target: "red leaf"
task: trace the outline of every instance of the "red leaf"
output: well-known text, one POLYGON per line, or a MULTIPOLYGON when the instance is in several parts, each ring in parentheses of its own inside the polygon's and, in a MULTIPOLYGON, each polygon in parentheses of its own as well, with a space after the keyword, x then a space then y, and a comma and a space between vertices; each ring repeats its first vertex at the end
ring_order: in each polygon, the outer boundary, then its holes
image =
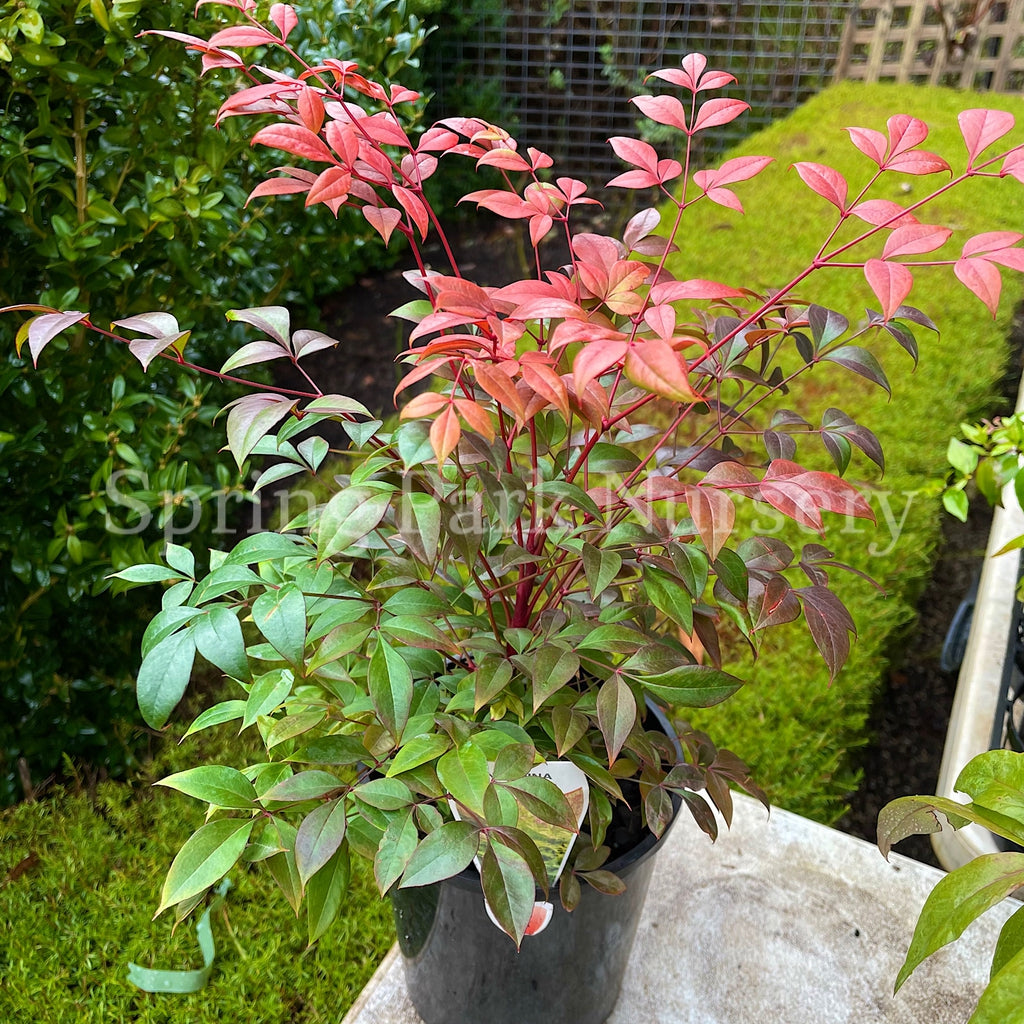
POLYGON ((531 171, 531 166, 525 159, 512 149, 506 148, 496 148, 485 153, 478 159, 477 166, 492 166, 502 169, 516 172, 531 171))
POLYGON ((702 400, 703 396, 693 390, 689 382, 686 364, 667 343, 658 338, 651 338, 631 345, 626 355, 624 370, 630 381, 650 392, 675 402, 688 403, 702 400))
POLYGON ((351 183, 351 175, 344 167, 332 166, 321 173, 309 190, 305 203, 306 207, 322 202, 327 202, 333 200, 343 200, 347 197, 351 183))
POLYGON ((368 222, 381 236, 386 245, 393 232, 402 220, 400 211, 390 208, 363 205, 362 210, 363 216, 368 222))
POLYGON ((913 280, 911 271, 901 264, 888 262, 878 259, 871 259, 864 266, 865 277, 882 307, 883 318, 887 321, 893 318, 912 288, 913 280))
POLYGON ((266 29, 256 26, 237 25, 229 27, 215 33, 210 39, 208 45, 214 47, 244 48, 253 46, 268 45, 273 45, 281 41, 266 29))
POLYGON ((968 151, 968 167, 973 166, 975 159, 989 146, 1012 130, 1015 122, 1014 115, 1005 111, 980 109, 970 109, 961 112, 958 116, 958 123, 968 151))
POLYGON ((410 190, 401 186, 395 185, 392 191, 408 215, 419 230, 422 239, 426 238, 429 228, 429 217, 426 206, 417 194, 410 190))
POLYGON ((479 206, 490 210, 500 216, 510 219, 519 219, 533 216, 535 212, 534 208, 520 197, 514 193, 503 190, 490 189, 473 192, 464 196, 460 202, 474 202, 479 206))
POLYGON ((816 585, 796 590, 803 604, 805 619, 812 637, 828 668, 830 679, 834 679, 849 655, 850 650, 849 633, 856 633, 854 623, 842 602, 826 586, 816 585))
POLYGON ((991 263, 979 256, 968 259, 959 259, 954 266, 954 273, 959 280, 985 304, 993 318, 997 316, 1001 285, 1001 277, 997 268, 991 263))
POLYGON ((325 112, 323 98, 313 89, 308 86, 299 93, 297 108, 304 126, 317 135, 324 124, 325 112))
POLYGON ((731 535, 735 519, 735 507, 730 497, 723 491, 691 485, 686 488, 686 499, 689 512, 695 527, 711 559, 716 559, 722 547, 731 535))
POLYGON ((684 281, 668 281, 652 286, 649 297, 651 303, 655 305, 680 300, 697 300, 742 297, 743 292, 720 283, 702 279, 691 279, 684 281))
POLYGON ((689 133, 686 118, 686 111, 682 104, 677 98, 670 96, 661 96, 641 95, 630 99, 641 111, 645 116, 658 123, 668 125, 689 133))
POLYGON ((723 125, 732 121, 749 109, 749 104, 741 100, 724 98, 716 98, 704 102, 699 109, 693 129, 693 133, 711 127, 723 125))
POLYGON ((333 164, 337 162, 327 145, 314 133, 302 125, 283 123, 268 126, 258 131, 252 138, 252 145, 261 144, 293 154, 314 161, 333 164))
POLYGON ((573 361, 574 386, 577 394, 583 394, 590 382, 613 368, 620 367, 629 347, 628 342, 615 340, 595 340, 584 344, 573 361))
POLYGON ((471 361, 474 374, 481 387, 496 401, 508 408, 521 420, 525 415, 525 405, 510 376, 501 369, 483 361, 471 361))
POLYGON ((330 121, 327 126, 325 133, 326 139, 331 148, 339 155, 346 166, 351 167, 359 157, 359 139, 355 128, 351 124, 338 121, 330 121))
POLYGON ((876 130, 856 127, 851 127, 846 129, 849 133, 853 144, 863 153, 873 160, 880 168, 883 164, 888 146, 885 136, 876 130))
POLYGON ((706 191, 712 188, 726 185, 753 178, 772 162, 774 158, 762 156, 750 156, 736 158, 726 161, 720 168, 701 171, 694 174, 694 181, 698 186, 706 191))
POLYGON ((452 406, 448 405, 434 421, 431 425, 429 433, 430 442, 439 464, 444 462, 458 444, 461 434, 461 428, 457 414, 452 406))
POLYGON ((840 173, 828 166, 811 162, 799 162, 793 165, 803 181, 815 192, 837 207, 841 212, 845 212, 845 205, 848 187, 846 181, 840 173))
POLYGON ((653 172, 658 165, 658 155, 656 150, 648 143, 628 137, 612 137, 608 141, 618 157, 628 164, 653 172))
POLYGON ((280 32, 282 40, 285 40, 290 33, 298 24, 298 18, 294 9, 290 4, 276 3, 270 7, 270 17, 280 32))
POLYGON ((305 192, 311 188, 309 184, 293 177, 286 176, 266 180, 255 187, 249 195, 246 201, 246 206, 255 198, 266 196, 272 196, 305 192))
POLYGON ((942 247, 952 234, 952 230, 942 227, 923 224, 914 224, 894 229, 885 243, 882 255, 883 260, 901 256, 928 253, 942 247))

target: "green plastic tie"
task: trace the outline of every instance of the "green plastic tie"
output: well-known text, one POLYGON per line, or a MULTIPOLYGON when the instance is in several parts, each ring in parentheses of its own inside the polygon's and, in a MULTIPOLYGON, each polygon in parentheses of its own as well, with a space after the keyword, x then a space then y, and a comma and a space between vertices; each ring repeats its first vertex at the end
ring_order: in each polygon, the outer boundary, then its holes
POLYGON ((230 880, 226 877, 216 889, 217 895, 196 924, 196 935, 203 956, 204 968, 192 970, 161 970, 142 967, 130 961, 128 965, 128 981, 141 990, 153 993, 187 994, 199 991, 205 987, 210 977, 215 956, 215 947, 210 920, 211 913, 221 906, 231 885, 230 880))

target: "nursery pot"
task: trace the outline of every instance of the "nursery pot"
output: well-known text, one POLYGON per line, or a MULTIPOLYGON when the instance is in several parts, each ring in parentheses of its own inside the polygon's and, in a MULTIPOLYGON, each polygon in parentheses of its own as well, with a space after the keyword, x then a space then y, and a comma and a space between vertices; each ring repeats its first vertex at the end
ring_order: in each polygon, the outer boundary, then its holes
MULTIPOLYGON (((524 937, 520 950, 490 919, 485 909, 477 870, 473 865, 454 877, 430 886, 396 890, 391 897, 410 999, 426 1024, 604 1024, 618 997, 655 862, 654 857, 668 831, 659 839, 645 829, 636 843, 604 866, 623 878, 627 891, 616 896, 601 894, 582 881, 580 902, 570 914, 561 907, 555 888, 549 897, 554 909, 548 926, 538 934, 524 937)), ((658 709, 648 706, 664 731, 673 736, 670 725, 658 709)), ((675 813, 669 827, 677 818, 681 801, 673 797, 675 813)))

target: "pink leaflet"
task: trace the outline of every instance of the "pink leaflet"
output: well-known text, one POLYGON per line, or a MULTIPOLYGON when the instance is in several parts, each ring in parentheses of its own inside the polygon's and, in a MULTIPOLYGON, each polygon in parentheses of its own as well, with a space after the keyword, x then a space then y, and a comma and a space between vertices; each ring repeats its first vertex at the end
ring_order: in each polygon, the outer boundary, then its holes
POLYGON ((928 137, 928 127, 922 120, 902 114, 890 116, 887 122, 887 126, 890 142, 890 161, 886 162, 886 167, 891 166, 891 159, 910 150, 923 142, 928 137))
POLYGON ((702 279, 690 279, 685 281, 668 281, 657 284, 651 288, 649 296, 650 302, 655 305, 681 300, 698 300, 742 297, 743 292, 720 283, 702 279))
POLYGON ((901 256, 928 253, 942 247, 952 234, 951 229, 925 224, 913 224, 894 229, 885 243, 882 255, 883 260, 901 256))
POLYGON ((976 159, 990 145, 1010 132, 1014 126, 1015 120, 1012 114, 1005 111, 982 109, 970 109, 961 112, 958 116, 958 123, 968 151, 968 167, 973 166, 976 159))
POLYGON ((401 215, 399 211, 389 208, 364 205, 362 209, 363 216, 372 227, 380 234, 386 245, 387 245, 393 232, 401 221, 401 215))
POLYGON ((885 226, 894 228, 919 223, 915 217, 898 204, 888 200, 877 199, 864 201, 851 208, 848 212, 870 224, 877 226, 885 226))
POLYGON ((328 168, 319 175, 309 190, 305 203, 306 208, 320 202, 327 203, 333 200, 343 201, 348 195, 351 183, 351 174, 345 169, 337 166, 328 168))
POLYGON ((281 34, 281 39, 285 40, 298 23, 298 18, 294 9, 290 4, 276 3, 270 7, 270 17, 281 34))
POLYGON ((749 104, 741 100, 724 98, 717 98, 706 101, 699 109, 693 128, 694 133, 710 127, 723 125, 732 121, 749 109, 749 104))
POLYGON ((675 97, 664 95, 659 96, 641 95, 630 99, 641 111, 645 116, 656 122, 680 129, 688 134, 690 133, 686 119, 686 112, 681 102, 675 97))
POLYGON ((838 208, 841 213, 845 213, 845 206, 848 190, 846 181, 840 173, 829 166, 811 162, 799 162, 793 165, 801 178, 808 187, 838 208))
POLYGON ((886 163, 884 169, 915 175, 922 175, 940 172, 949 172, 950 168, 947 162, 936 154, 926 151, 915 150, 890 158, 886 163))
POLYGON ((888 146, 885 136, 876 130, 856 127, 850 127, 846 129, 849 134, 854 145, 863 153, 875 162, 879 167, 883 165, 888 146))
POLYGON ((760 156, 749 156, 731 159, 727 161, 720 167, 696 172, 693 177, 696 184, 705 191, 752 178, 762 171, 774 160, 770 157, 760 156))
POLYGON ((1007 248, 1014 245, 1021 240, 1024 236, 1015 232, 999 231, 980 233, 965 241, 961 255, 965 257, 1007 248))
POLYGON ((244 48, 265 45, 273 45, 281 41, 267 30, 256 26, 237 25, 228 27, 217 32, 210 38, 208 46, 219 48, 227 47, 234 48, 244 48))
POLYGON ((1000 171, 1000 177, 1011 176, 1024 184, 1024 147, 1018 147, 1007 154, 1000 171))
POLYGON ((954 272, 957 278, 975 295, 983 302, 994 319, 997 315, 1001 286, 1001 277, 997 268, 984 258, 959 259, 954 266, 954 272))
POLYGON ((283 123, 265 127, 256 132, 251 141, 253 145, 260 144, 287 152, 314 161, 335 164, 337 160, 323 141, 314 133, 302 125, 283 123))
POLYGON ((884 261, 880 259, 871 259, 864 266, 865 277, 882 307, 883 318, 887 321, 893 317, 909 293, 913 284, 912 273, 902 264, 884 261))

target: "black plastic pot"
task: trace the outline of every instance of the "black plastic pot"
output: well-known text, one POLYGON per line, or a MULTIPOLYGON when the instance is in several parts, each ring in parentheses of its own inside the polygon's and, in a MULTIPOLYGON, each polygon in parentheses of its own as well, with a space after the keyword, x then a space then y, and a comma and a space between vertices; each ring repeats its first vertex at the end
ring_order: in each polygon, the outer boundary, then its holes
MULTIPOLYGON (((525 937, 518 953, 511 939, 496 927, 485 911, 478 872, 473 867, 437 885, 395 891, 392 898, 400 949, 403 953, 408 992, 424 1024, 602 1024, 613 1011, 620 989, 661 841, 647 831, 636 845, 606 865, 626 882, 626 892, 617 896, 603 895, 583 882, 580 903, 571 914, 562 909, 555 891, 550 895, 554 908, 549 925, 539 934, 525 937)), ((669 724, 655 707, 650 709, 670 736, 669 724)))

